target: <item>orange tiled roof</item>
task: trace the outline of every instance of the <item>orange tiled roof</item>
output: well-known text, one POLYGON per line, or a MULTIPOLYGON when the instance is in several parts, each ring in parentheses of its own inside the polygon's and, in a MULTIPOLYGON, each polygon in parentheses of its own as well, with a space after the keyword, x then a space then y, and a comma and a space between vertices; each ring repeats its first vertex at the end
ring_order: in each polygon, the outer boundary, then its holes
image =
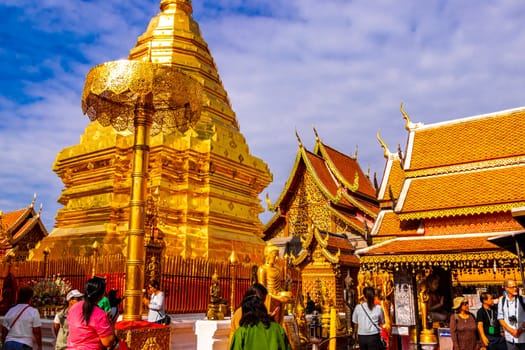
POLYGON ((327 239, 326 239, 329 248, 340 249, 342 253, 343 252, 352 252, 354 249, 352 245, 350 243, 347 237, 340 235, 329 234, 327 239))
POLYGON ((383 210, 379 215, 375 225, 372 232, 373 235, 381 237, 384 236, 411 236, 418 235, 417 231, 419 224, 417 221, 410 221, 402 223, 397 215, 391 210, 383 210))
POLYGON ((378 255, 399 255, 414 254, 419 255, 440 253, 447 254, 452 254, 462 252, 468 252, 502 250, 496 245, 486 240, 490 237, 498 236, 502 233, 495 233, 491 235, 466 234, 462 235, 434 236, 430 238, 424 237, 400 238, 393 239, 371 247, 364 252, 359 252, 359 256, 378 255))
POLYGON ((329 193, 333 197, 337 197, 338 188, 338 184, 336 183, 334 178, 325 164, 323 159, 311 152, 305 150, 305 154, 308 160, 312 166, 315 173, 314 176, 321 181, 321 183, 324 187, 329 193))
POLYGON ((18 210, 5 213, 3 213, 2 218, 3 223, 9 228, 10 228, 27 213, 28 208, 23 208, 25 209, 20 209, 18 210))
POLYGON ((409 219, 486 213, 509 210, 513 207, 525 205, 525 193, 519 189, 525 188, 525 164, 514 166, 485 169, 474 171, 411 179, 405 186, 409 185, 407 195, 396 207, 396 211, 400 212, 401 220, 409 219))
POLYGON ((449 122, 426 126, 414 130, 414 141, 411 154, 410 169, 422 169, 457 164, 461 164, 490 159, 506 158, 518 155, 523 155, 525 147, 525 108, 510 110, 482 116, 460 119, 449 122))
MULTIPOLYGON (((425 220, 424 225, 425 236, 434 235, 440 235, 455 234, 459 232, 464 233, 482 233, 499 232, 518 231, 522 229, 522 227, 512 216, 510 211, 473 215, 466 215, 450 217, 434 218, 431 220, 425 220)), ((417 221, 415 220, 411 220, 408 222, 417 221)))
POLYGON ((375 199, 376 192, 369 179, 362 170, 357 161, 357 160, 338 151, 322 143, 321 151, 326 150, 327 160, 332 162, 333 165, 342 176, 347 184, 346 186, 352 185, 354 182, 355 174, 357 173, 359 177, 359 186, 356 192, 375 199))

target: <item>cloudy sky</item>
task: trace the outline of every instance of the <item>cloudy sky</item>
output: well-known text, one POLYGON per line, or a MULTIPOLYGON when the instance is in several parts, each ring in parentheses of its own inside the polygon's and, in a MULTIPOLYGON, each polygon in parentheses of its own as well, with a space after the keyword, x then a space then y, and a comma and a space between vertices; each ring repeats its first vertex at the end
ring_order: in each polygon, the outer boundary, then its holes
MULTIPOLYGON (((193 0, 194 15, 217 63, 218 69, 252 153, 266 161, 274 176, 274 181, 266 190, 273 201, 277 198, 290 172, 297 150, 296 129, 309 149, 314 145, 313 124, 324 142, 347 154, 353 154, 357 145, 359 164, 382 176, 384 164, 383 153, 375 137, 378 130, 392 151, 405 144, 407 135, 399 108, 401 101, 413 121, 427 124, 525 106, 525 2, 512 0, 489 1, 485 0, 389 0, 193 0)), ((48 230, 52 230, 63 183, 51 170, 56 156, 62 148, 77 144, 89 120, 80 111, 80 98, 86 73, 96 64, 127 57, 138 36, 144 32, 150 19, 158 13, 160 0, 0 0, 0 60, 0 210, 7 211, 26 207, 37 193, 37 204, 43 203, 43 220, 48 230)), ((264 214, 261 220, 266 221, 270 215, 264 214)))

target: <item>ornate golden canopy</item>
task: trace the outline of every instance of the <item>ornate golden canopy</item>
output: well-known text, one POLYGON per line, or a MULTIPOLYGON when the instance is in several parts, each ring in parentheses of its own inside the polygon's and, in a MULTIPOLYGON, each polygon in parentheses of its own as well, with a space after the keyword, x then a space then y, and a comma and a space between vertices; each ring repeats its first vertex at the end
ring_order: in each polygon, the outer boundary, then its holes
POLYGON ((112 125, 117 131, 122 132, 128 130, 133 133, 135 111, 136 105, 139 98, 150 93, 153 95, 153 111, 151 131, 151 136, 162 132, 169 134, 178 131, 183 133, 196 124, 200 117, 202 102, 202 87, 197 81, 173 67, 142 61, 119 60, 104 63, 91 69, 87 75, 84 90, 82 96, 82 112, 87 114, 91 121, 98 120, 101 125, 106 126, 112 125))

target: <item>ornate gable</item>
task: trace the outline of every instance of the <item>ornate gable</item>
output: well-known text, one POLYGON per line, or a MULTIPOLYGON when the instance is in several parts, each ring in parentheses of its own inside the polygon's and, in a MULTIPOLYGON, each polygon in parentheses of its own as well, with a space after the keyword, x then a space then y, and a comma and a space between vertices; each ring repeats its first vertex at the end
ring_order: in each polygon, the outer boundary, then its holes
POLYGON ((387 241, 359 251, 365 264, 372 255, 382 260, 387 255, 406 255, 421 253, 422 259, 426 259, 423 253, 443 254, 452 248, 458 251, 472 251, 487 250, 489 255, 501 250, 493 245, 489 247, 484 243, 490 235, 517 230, 520 226, 512 220, 511 209, 525 205, 525 193, 516 189, 525 187, 523 176, 525 169, 525 107, 511 110, 428 125, 413 124, 402 110, 409 131, 406 154, 399 151, 397 155, 392 154, 380 139, 387 161, 386 169, 378 195, 382 208, 372 231, 373 236, 381 239, 400 237, 396 242, 387 241), (398 188, 393 184, 402 184, 398 188))
POLYGON ((357 233, 364 237, 371 227, 378 211, 377 202, 369 196, 375 192, 368 178, 359 166, 356 160, 318 142, 314 152, 307 151, 298 137, 299 143, 299 149, 290 175, 277 202, 273 205, 267 199, 269 208, 275 210, 276 214, 267 224, 265 230, 265 240, 281 236, 302 236, 306 233, 309 224, 313 224, 321 230, 340 232, 357 233), (354 184, 350 184, 349 179, 353 179, 354 184), (343 228, 349 231, 336 231, 343 228))
POLYGON ((11 255, 15 260, 19 261, 26 260, 30 254, 30 250, 34 248, 42 239, 49 234, 40 219, 41 209, 37 212, 33 209, 36 197, 27 208, 5 213, 0 212, 0 232, 1 236, 0 245, 0 258, 3 262, 11 255))

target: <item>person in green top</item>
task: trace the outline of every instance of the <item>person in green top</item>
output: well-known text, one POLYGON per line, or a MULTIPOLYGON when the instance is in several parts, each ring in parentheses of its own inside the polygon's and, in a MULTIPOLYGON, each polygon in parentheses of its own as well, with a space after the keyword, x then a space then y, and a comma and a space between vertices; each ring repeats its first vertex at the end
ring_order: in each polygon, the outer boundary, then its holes
POLYGON ((104 312, 109 313, 110 309, 111 311, 111 306, 108 298, 105 294, 103 297, 97 304, 104 312))
POLYGON ((229 349, 232 350, 292 350, 291 346, 284 330, 282 326, 274 321, 268 313, 263 301, 254 294, 243 299, 242 304, 242 317, 240 321, 240 326, 234 334, 229 349))

